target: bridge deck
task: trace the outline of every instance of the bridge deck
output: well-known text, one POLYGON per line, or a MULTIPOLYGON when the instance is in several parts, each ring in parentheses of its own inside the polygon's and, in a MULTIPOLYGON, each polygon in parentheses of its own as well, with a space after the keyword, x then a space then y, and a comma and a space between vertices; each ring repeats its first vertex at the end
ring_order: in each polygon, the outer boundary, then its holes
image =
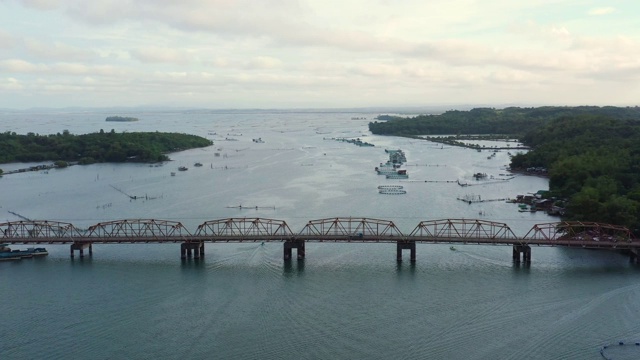
POLYGON ((76 243, 97 244, 149 244, 202 242, 207 243, 275 242, 297 241, 316 242, 355 243, 385 243, 412 242, 430 244, 466 244, 489 245, 518 245, 541 246, 561 246, 568 247, 610 249, 640 249, 640 241, 626 242, 582 240, 570 239, 533 239, 511 238, 477 238, 408 236, 399 237, 379 236, 352 236, 336 235, 332 236, 322 235, 286 236, 288 237, 258 235, 252 236, 238 235, 234 236, 225 235, 223 236, 205 236, 145 237, 106 237, 102 238, 88 237, 59 238, 55 237, 21 238, 0 238, 2 242, 9 244, 42 244, 59 245, 76 243))

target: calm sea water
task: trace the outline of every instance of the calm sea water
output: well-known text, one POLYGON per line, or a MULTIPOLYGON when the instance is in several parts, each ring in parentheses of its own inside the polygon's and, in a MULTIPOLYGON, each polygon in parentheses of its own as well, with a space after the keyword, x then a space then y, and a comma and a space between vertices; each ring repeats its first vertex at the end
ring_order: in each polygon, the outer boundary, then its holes
MULTIPOLYGON (((418 262, 396 263, 394 244, 307 244, 307 260, 284 264, 281 243, 255 244, 208 244, 206 260, 181 262, 178 245, 97 245, 92 258, 70 260, 68 246, 47 246, 50 254, 47 258, 0 263, 0 303, 3 315, 0 330, 0 359, 47 358, 123 358, 390 359, 599 359, 602 344, 640 339, 640 270, 618 253, 556 248, 533 248, 531 267, 518 267, 511 262, 511 247, 462 245, 452 252, 447 245, 417 245, 418 262)), ((176 111, 116 114, 141 118, 135 123, 105 123, 104 118, 114 113, 8 113, 0 115, 0 131, 48 133, 111 131, 179 131, 211 138, 215 146, 171 154, 172 161, 159 166, 136 164, 100 164, 5 176, 0 181, 0 213, 7 222, 21 219, 12 212, 28 218, 66 221, 83 228, 105 220, 148 218, 180 221, 192 231, 204 221, 230 217, 258 217, 284 220, 297 232, 310 220, 346 216, 392 220, 407 234, 421 221, 451 218, 475 218, 506 223, 521 237, 535 224, 558 221, 541 213, 519 213, 514 205, 499 201, 468 205, 455 198, 479 196, 484 199, 499 199, 548 188, 546 178, 519 176, 505 182, 508 152, 489 153, 400 138, 373 136, 367 130, 367 123, 376 114, 302 111, 252 111, 238 112, 176 111), (387 180, 375 174, 373 168, 386 160, 385 148, 401 148, 407 153, 410 181, 387 180), (404 185, 407 195, 378 195, 377 185, 404 185), (364 148, 330 139, 341 137, 358 137, 377 146, 364 148), (471 175, 483 172, 494 178, 478 183, 471 175), (446 182, 458 180, 474 185, 466 187, 446 182), (187 172, 177 172, 179 166, 190 167, 187 172), (123 193, 145 198, 132 200, 123 193)), ((616 348, 616 358, 640 358, 640 348, 616 348)), ((28 164, 3 164, 5 172, 28 164)))

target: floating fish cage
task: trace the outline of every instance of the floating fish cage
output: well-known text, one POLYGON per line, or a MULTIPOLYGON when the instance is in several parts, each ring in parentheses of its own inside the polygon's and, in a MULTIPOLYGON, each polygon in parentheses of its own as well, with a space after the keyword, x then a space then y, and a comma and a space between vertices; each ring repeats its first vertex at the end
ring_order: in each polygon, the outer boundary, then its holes
POLYGON ((395 195, 400 195, 405 194, 407 193, 401 185, 382 185, 377 187, 380 194, 395 195))

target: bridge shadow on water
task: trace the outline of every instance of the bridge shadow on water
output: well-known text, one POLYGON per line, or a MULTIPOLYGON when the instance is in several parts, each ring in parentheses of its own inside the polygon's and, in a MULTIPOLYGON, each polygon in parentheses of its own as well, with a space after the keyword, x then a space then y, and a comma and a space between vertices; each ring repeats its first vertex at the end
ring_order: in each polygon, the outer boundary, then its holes
POLYGON ((515 259, 512 263, 512 268, 514 273, 517 274, 530 274, 531 266, 531 262, 527 262, 515 261, 515 259))
POLYGON ((404 262, 398 261, 396 264, 396 271, 398 275, 406 274, 415 275, 416 271, 416 262, 404 262))
POLYGON ((182 270, 193 269, 205 269, 206 267, 206 263, 205 258, 191 259, 193 258, 188 258, 186 259, 181 259, 181 268, 182 270))
POLYGON ((92 256, 87 256, 83 257, 72 257, 70 258, 70 262, 71 266, 88 266, 92 265, 93 261, 92 260, 92 256))

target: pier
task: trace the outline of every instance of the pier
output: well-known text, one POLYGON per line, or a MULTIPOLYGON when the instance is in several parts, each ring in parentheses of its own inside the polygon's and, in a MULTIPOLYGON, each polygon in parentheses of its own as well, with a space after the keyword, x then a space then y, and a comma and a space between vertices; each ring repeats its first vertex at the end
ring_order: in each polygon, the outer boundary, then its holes
POLYGON ((474 219, 446 219, 421 221, 412 231, 404 233, 392 221, 368 218, 336 217, 309 221, 299 232, 293 232, 284 220, 245 217, 211 220, 200 224, 194 231, 190 231, 179 222, 154 219, 128 219, 102 222, 81 230, 70 223, 42 220, 28 220, 0 223, 0 243, 13 244, 26 244, 69 245, 71 258, 78 252, 80 257, 93 254, 93 244, 180 243, 180 255, 182 259, 199 259, 205 257, 205 243, 283 242, 283 257, 285 261, 291 260, 295 248, 297 260, 303 260, 306 256, 306 243, 396 243, 396 260, 402 262, 404 250, 409 250, 411 263, 417 260, 416 244, 451 244, 500 245, 512 247, 512 258, 515 263, 530 263, 532 258, 532 246, 552 246, 575 248, 622 250, 629 254, 632 261, 637 262, 640 254, 640 239, 635 238, 627 228, 621 226, 590 222, 561 222, 536 224, 522 237, 516 236, 506 223, 474 219))

